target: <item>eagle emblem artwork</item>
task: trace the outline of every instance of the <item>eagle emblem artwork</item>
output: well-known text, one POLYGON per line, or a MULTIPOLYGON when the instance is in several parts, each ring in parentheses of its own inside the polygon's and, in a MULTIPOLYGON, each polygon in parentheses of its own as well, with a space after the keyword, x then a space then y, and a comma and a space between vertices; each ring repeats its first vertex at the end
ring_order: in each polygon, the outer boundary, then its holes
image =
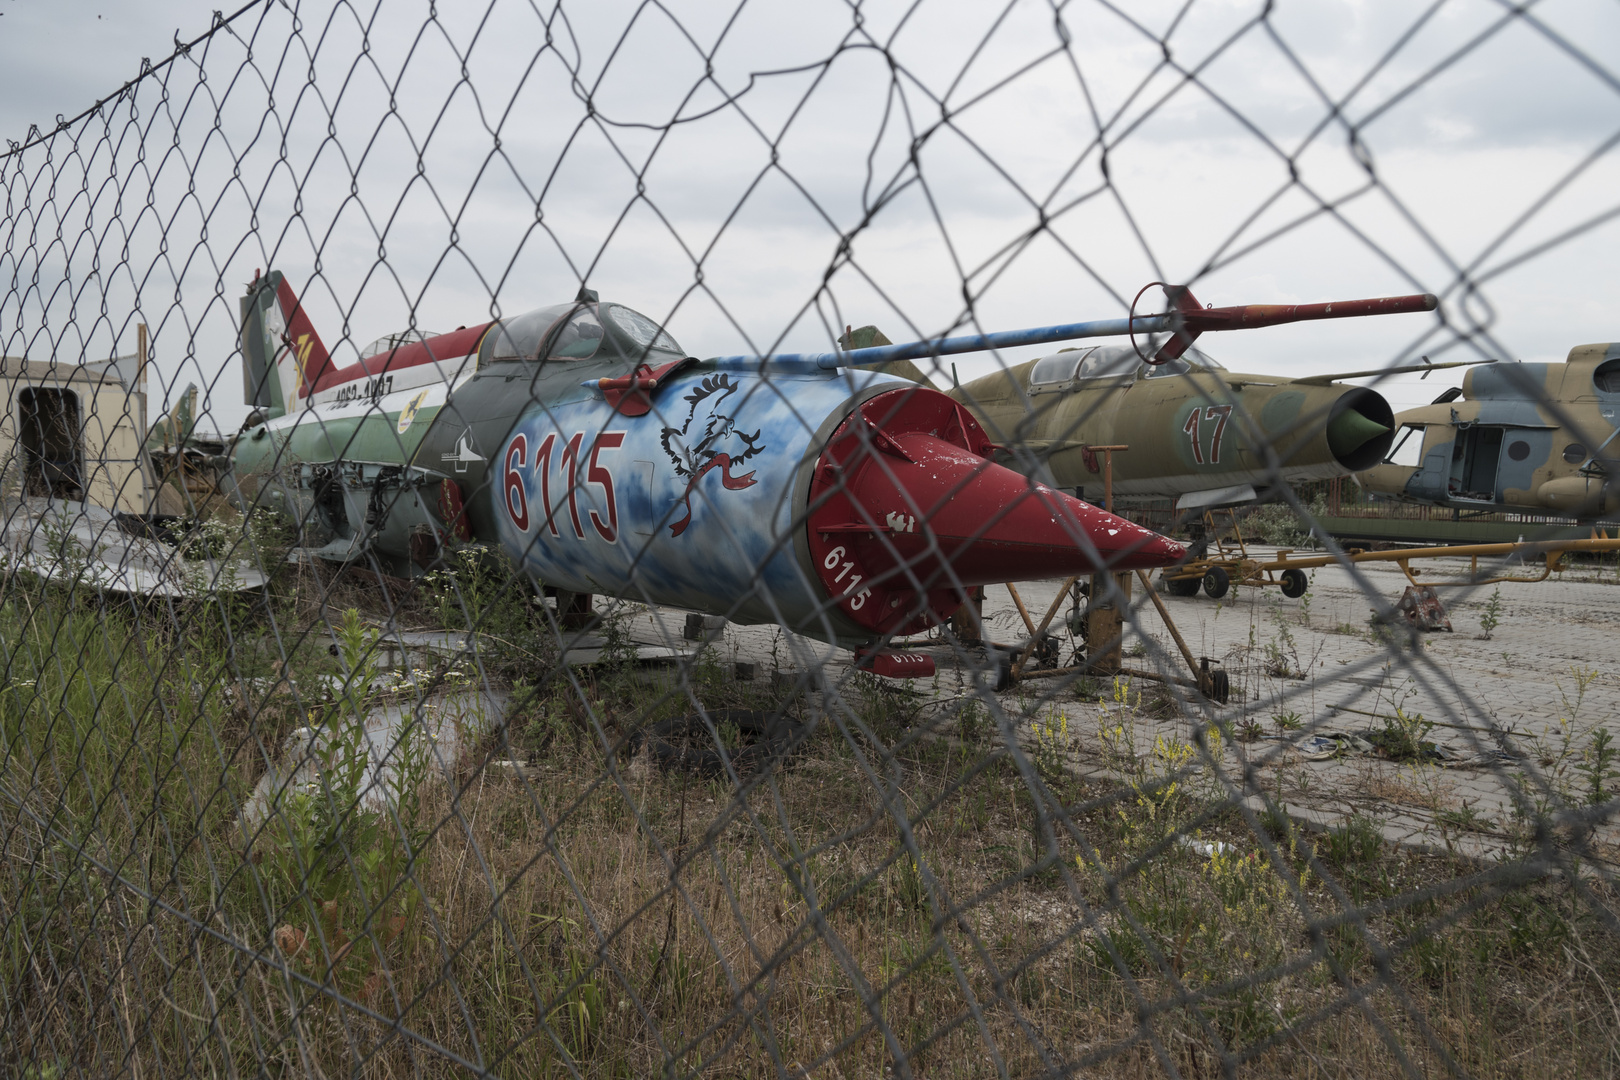
POLYGON ((665 427, 662 434, 662 445, 677 474, 687 478, 687 488, 681 499, 687 510, 683 518, 670 524, 671 536, 680 536, 691 521, 690 499, 693 491, 710 470, 719 469, 723 489, 736 492, 754 485, 753 472, 733 476, 732 470, 765 450, 759 429, 748 435, 737 429, 735 417, 721 410, 721 406, 740 389, 726 374, 705 379, 694 391, 683 399, 691 406, 681 428, 665 427), (699 408, 706 404, 707 420, 693 431, 699 408))

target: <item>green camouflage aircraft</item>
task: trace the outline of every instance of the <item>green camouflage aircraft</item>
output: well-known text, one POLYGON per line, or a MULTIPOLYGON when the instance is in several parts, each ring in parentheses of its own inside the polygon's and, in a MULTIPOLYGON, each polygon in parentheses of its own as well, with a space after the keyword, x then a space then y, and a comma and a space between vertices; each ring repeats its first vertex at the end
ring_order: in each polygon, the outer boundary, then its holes
MULTIPOLYGON (((1293 483, 1345 476, 1383 460, 1393 439, 1393 409, 1379 392, 1336 380, 1452 366, 1430 364, 1299 378, 1231 373, 1191 343, 1204 330, 1242 329, 1305 320, 1433 310, 1436 300, 1429 294, 1332 304, 1204 309, 1186 288, 1171 289, 1173 307, 1184 321, 1182 330, 1153 342, 1068 348, 952 388, 950 395, 967 406, 1002 450, 1000 462, 1094 501, 1102 500, 1106 459, 1095 447, 1126 445, 1131 449, 1112 458, 1113 493, 1122 497, 1178 497, 1182 509, 1250 502, 1278 480, 1293 483)), ((862 348, 882 336, 869 326, 848 334, 845 348, 862 348)), ((888 367, 890 373, 922 377, 888 367)))
POLYGON ((1620 448, 1620 342, 1574 346, 1563 363, 1496 363, 1469 371, 1460 388, 1451 388, 1429 405, 1400 413, 1392 446, 1379 463, 1356 474, 1363 488, 1384 497, 1469 511, 1510 510, 1552 513, 1591 520, 1620 514, 1620 484, 1614 479, 1620 448))

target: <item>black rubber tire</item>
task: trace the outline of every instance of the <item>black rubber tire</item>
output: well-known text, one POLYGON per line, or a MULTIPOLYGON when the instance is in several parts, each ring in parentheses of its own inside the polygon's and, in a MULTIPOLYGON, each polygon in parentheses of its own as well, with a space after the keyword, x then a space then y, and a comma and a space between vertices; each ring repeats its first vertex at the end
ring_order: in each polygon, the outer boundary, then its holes
POLYGON ((1217 704, 1224 705, 1228 703, 1230 698, 1230 682, 1228 674, 1223 670, 1215 670, 1210 673, 1210 696, 1217 704))
POLYGON ((1307 577, 1303 570, 1291 568, 1283 571, 1280 577, 1281 585, 1281 590, 1284 596, 1291 599, 1298 599, 1308 590, 1309 584, 1307 577))
MULTIPOLYGON (((679 769, 710 777, 723 776, 726 772, 726 759, 719 748, 712 748, 714 739, 702 714, 693 713, 657 723, 636 734, 628 750, 633 757, 644 741, 657 766, 667 771, 679 769)), ((708 719, 716 729, 728 723, 735 726, 740 733, 753 736, 753 741, 729 756, 731 765, 739 777, 774 766, 789 754, 803 738, 805 726, 779 714, 750 710, 726 709, 709 711, 708 719)))
POLYGON ((1002 649, 986 647, 984 667, 980 669, 974 681, 977 686, 987 686, 996 693, 1004 692, 1013 686, 1012 667, 1016 654, 1002 649))
POLYGON ((1047 668, 1056 668, 1059 664, 1061 648, 1058 638, 1053 634, 1049 632, 1042 635, 1036 647, 1031 654, 1028 663, 1030 667, 1047 668))
POLYGON ((1160 580, 1166 592, 1173 596, 1182 597, 1196 596, 1202 579, 1196 577, 1178 578, 1170 578, 1162 575, 1160 580))
POLYGON ((1212 566, 1206 573, 1202 580, 1202 586, 1205 593, 1212 599, 1218 600, 1222 598, 1228 593, 1230 586, 1230 578, 1225 569, 1219 566, 1212 566))

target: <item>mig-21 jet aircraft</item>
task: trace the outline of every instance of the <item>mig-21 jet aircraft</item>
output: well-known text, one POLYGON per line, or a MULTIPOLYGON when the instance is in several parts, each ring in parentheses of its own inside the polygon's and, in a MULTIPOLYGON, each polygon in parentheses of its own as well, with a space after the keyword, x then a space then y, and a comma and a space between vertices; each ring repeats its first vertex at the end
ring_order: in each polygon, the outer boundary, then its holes
POLYGON ((1450 366, 1429 364, 1294 378, 1229 372, 1192 343, 1202 332, 1253 328, 1299 321, 1430 311, 1438 302, 1431 294, 1310 305, 1203 308, 1186 288, 1170 288, 1176 330, 1161 346, 1139 342, 1066 349, 954 387, 949 395, 968 406, 994 442, 1008 449, 998 460, 1094 500, 1102 499, 1106 459, 1092 447, 1127 445, 1130 451, 1112 458, 1112 490, 1117 497, 1177 497, 1183 510, 1252 501, 1270 485, 1339 478, 1380 461, 1390 449, 1395 424, 1391 407, 1378 391, 1341 380, 1450 366))
MULTIPOLYGON (((402 334, 382 338, 351 364, 338 367, 280 272, 254 279, 241 306, 246 401, 257 410, 230 446, 238 502, 276 508, 298 524, 305 556, 341 562, 372 558, 396 574, 417 574, 463 543, 500 547, 528 577, 561 590, 618 595, 748 623, 771 622, 841 646, 867 649, 949 618, 971 586, 1173 564, 1184 546, 992 462, 992 443, 971 413, 946 395, 902 378, 853 368, 842 355, 694 358, 646 316, 582 289, 576 300, 438 335, 402 334)), ((911 673, 902 664, 874 665, 882 673, 911 673)))

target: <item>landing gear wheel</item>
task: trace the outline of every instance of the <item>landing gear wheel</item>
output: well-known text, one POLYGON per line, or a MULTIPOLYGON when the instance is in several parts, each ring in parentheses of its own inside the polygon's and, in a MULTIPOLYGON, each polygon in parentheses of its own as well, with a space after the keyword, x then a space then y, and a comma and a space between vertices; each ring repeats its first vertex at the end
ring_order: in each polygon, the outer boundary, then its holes
POLYGON ((1218 600, 1226 595, 1230 587, 1230 579, 1225 569, 1215 565, 1209 569, 1203 577, 1202 584, 1204 591, 1210 598, 1218 600))
POLYGON ((1283 571, 1280 577, 1282 594, 1287 598, 1296 599, 1304 595, 1308 588, 1308 580, 1303 570, 1291 568, 1283 571))
POLYGON ((1161 577, 1161 581, 1168 593, 1173 596, 1182 597, 1190 597, 1196 595, 1201 583, 1201 579, 1197 577, 1175 578, 1161 577))
POLYGON ((1201 658, 1198 674, 1199 689, 1217 704, 1224 705, 1229 702, 1231 690, 1229 677, 1226 671, 1218 667, 1212 667, 1210 658, 1201 658))

